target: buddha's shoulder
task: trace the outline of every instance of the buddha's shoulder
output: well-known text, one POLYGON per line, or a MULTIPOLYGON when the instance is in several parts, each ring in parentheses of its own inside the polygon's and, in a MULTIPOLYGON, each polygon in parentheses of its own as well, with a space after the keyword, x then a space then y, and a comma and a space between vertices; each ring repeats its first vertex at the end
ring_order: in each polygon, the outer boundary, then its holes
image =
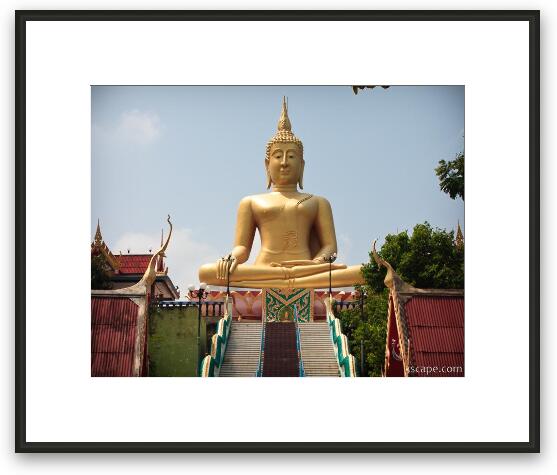
POLYGON ((258 194, 250 195, 243 197, 240 201, 240 205, 244 205, 251 204, 256 201, 265 199, 268 195, 269 194, 261 193, 263 194, 258 194))
POLYGON ((320 202, 329 203, 329 202, 325 197, 317 195, 311 195, 313 199, 314 199, 320 202))
POLYGON ((264 194, 257 194, 246 196, 241 199, 239 203, 239 208, 242 209, 246 209, 251 208, 259 203, 264 203, 267 198, 267 194, 262 193, 264 194))
POLYGON ((312 199, 316 199, 314 200, 321 206, 325 206, 330 207, 330 203, 329 202, 325 197, 316 195, 312 195, 312 199))
MULTIPOLYGON (((257 203, 267 202, 273 199, 270 193, 262 193, 260 194, 256 194, 243 197, 240 202, 240 206, 251 205, 257 203)), ((304 200, 311 199, 318 203, 330 206, 329 201, 324 197, 316 195, 309 193, 300 193, 300 198, 304 200)))

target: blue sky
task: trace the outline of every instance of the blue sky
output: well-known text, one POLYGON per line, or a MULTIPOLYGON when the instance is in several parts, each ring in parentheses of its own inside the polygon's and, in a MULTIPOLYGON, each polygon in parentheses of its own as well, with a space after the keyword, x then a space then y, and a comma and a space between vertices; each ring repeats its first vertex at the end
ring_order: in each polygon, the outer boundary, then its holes
MULTIPOLYGON (((171 279, 182 289, 197 281, 197 267, 229 252, 233 243, 236 208, 242 196, 265 192, 264 156, 266 143, 276 130, 282 96, 287 95, 293 131, 304 143, 304 191, 327 197, 332 204, 339 251, 339 262, 354 264, 367 262, 371 242, 377 238, 380 246, 387 234, 408 229, 427 220, 435 227, 454 229, 459 220, 464 232, 464 205, 461 199, 453 200, 440 191, 434 169, 440 159, 451 160, 464 149, 464 86, 394 86, 388 89, 364 90, 355 95, 350 86, 93 86, 92 91, 92 185, 91 240, 99 218, 104 239, 113 252, 143 253, 158 247, 167 214, 171 215, 175 232, 167 253, 171 279)), ((258 243, 249 259, 254 261, 258 243)))

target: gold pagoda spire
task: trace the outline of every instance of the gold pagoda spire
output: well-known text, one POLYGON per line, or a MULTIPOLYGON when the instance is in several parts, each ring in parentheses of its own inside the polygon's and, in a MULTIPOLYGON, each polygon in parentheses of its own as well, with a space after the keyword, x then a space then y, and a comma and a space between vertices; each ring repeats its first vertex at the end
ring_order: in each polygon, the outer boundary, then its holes
POLYGON ((100 246, 103 241, 103 240, 100 228, 100 219, 98 219, 98 221, 95 235, 94 240, 94 244, 98 246, 100 246))
POLYGON ((460 249, 462 249, 464 246, 464 240, 462 231, 460 225, 459 220, 457 223, 457 229, 455 241, 455 246, 460 249))
POLYGON ((100 227, 100 219, 98 219, 97 226, 93 242, 91 244, 91 252, 94 254, 101 253, 105 258, 110 267, 114 270, 119 269, 119 263, 106 244, 103 239, 100 227))

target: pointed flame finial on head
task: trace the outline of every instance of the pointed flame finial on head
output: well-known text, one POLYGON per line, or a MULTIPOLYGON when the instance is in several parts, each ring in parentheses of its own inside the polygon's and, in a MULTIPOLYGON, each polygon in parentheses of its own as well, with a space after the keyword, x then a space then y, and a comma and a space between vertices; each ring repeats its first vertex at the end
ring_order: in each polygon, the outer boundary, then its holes
POLYGON ((280 116, 277 128, 279 132, 282 131, 291 132, 291 128, 292 129, 290 120, 288 116, 288 109, 287 100, 285 96, 283 96, 281 115, 280 116))
POLYGON ((277 143, 295 143, 300 149, 303 154, 303 145, 300 139, 293 134, 291 122, 288 115, 288 106, 286 97, 283 96, 281 113, 277 127, 277 131, 267 144, 266 153, 266 158, 268 161, 272 144, 277 143))

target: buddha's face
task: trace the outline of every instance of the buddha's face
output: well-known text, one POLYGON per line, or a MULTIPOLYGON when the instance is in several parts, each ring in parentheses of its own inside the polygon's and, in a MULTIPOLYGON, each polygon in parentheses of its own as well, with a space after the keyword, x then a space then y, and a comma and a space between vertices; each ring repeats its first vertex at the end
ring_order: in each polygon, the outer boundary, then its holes
POLYGON ((300 177, 303 165, 303 160, 301 151, 298 145, 294 143, 274 143, 271 147, 267 166, 272 182, 277 185, 287 185, 296 184, 300 177))

